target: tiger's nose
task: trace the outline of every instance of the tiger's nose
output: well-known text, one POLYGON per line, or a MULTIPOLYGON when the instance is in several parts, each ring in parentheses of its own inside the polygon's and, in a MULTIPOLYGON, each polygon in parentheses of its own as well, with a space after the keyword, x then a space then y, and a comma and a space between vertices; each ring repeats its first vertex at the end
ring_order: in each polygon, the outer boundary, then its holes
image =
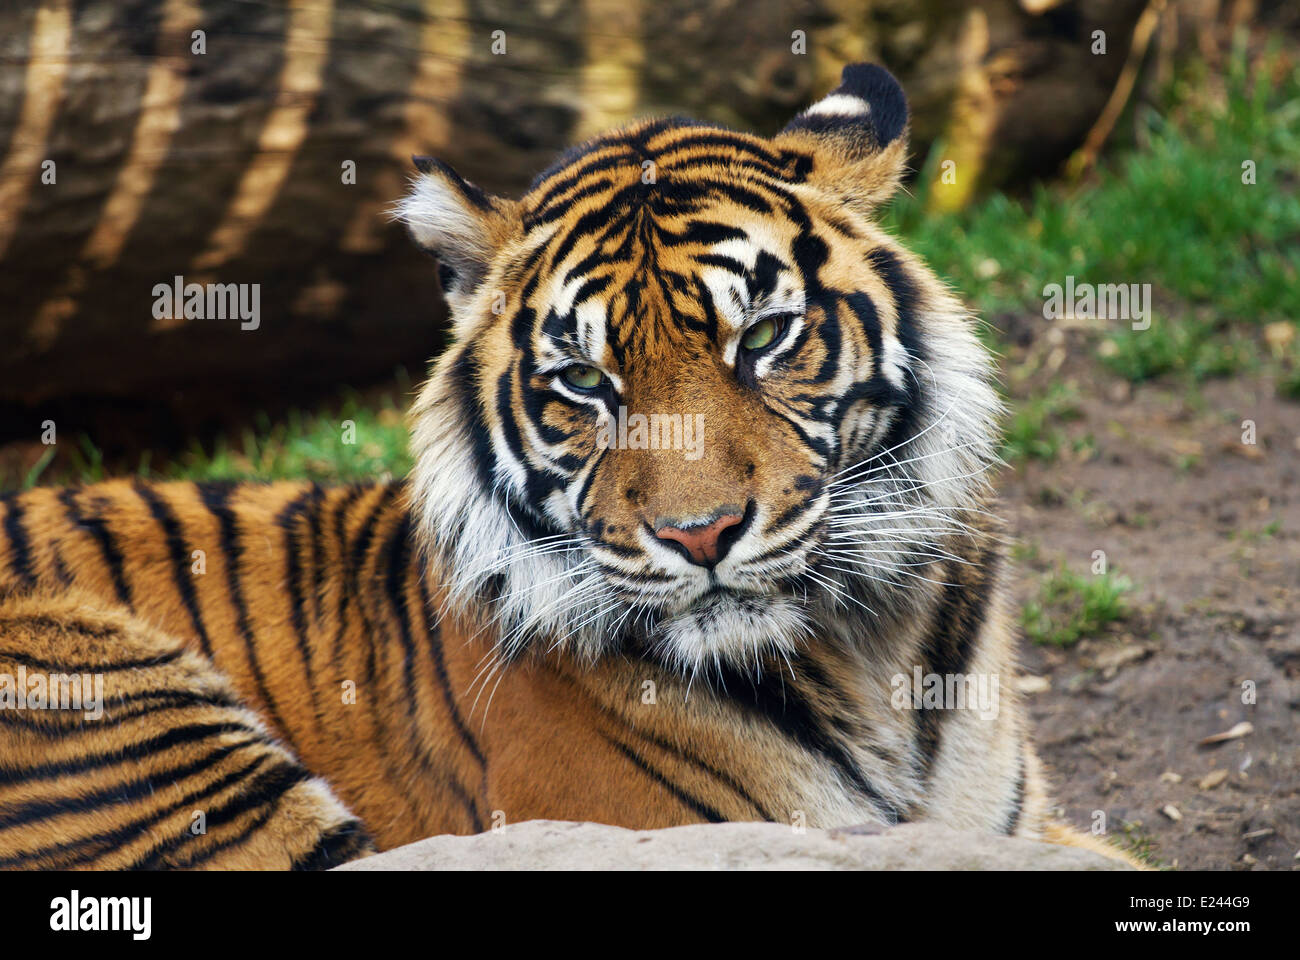
POLYGON ((714 513, 713 519, 697 524, 676 525, 666 522, 657 523, 654 532, 659 539, 679 544, 691 561, 700 565, 712 567, 722 560, 736 539, 734 529, 731 536, 724 536, 725 532, 742 523, 743 515, 732 508, 722 508, 724 512, 714 513))

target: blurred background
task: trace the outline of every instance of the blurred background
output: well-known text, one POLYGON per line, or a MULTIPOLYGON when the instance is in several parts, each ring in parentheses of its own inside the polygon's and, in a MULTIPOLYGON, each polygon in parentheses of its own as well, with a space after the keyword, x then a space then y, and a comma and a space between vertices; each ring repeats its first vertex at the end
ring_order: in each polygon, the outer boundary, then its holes
POLYGON ((1065 815, 1080 825, 1098 824, 1162 866, 1291 869, 1300 866, 1300 497, 1300 69, 1300 7, 1282 0, 658 0, 287 0, 16 0, 0 9, 0 491, 129 475, 168 479, 308 477, 332 482, 402 474, 408 467, 403 410, 442 340, 445 316, 432 265, 384 215, 410 175, 410 154, 435 154, 490 191, 516 195, 564 147, 609 126, 650 114, 685 114, 769 135, 834 85, 845 62, 879 61, 900 77, 912 105, 912 178, 885 217, 971 303, 1000 362, 1008 405, 1000 486, 1018 560, 1027 692, 1065 815), (1150 285, 1150 325, 1045 309, 1046 286, 1081 283, 1150 285), (258 284, 258 326, 155 308, 155 286, 183 283, 258 284))

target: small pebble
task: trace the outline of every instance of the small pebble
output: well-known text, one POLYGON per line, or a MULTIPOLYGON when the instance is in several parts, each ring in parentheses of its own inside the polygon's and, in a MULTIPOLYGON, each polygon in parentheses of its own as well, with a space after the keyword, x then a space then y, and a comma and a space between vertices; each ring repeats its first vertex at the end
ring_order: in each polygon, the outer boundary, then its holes
POLYGON ((1199 790, 1210 790, 1216 788, 1226 781, 1229 775, 1227 770, 1222 769, 1218 769, 1210 772, 1200 779, 1198 783, 1199 790))
POLYGON ((1243 737, 1250 735, 1255 730, 1250 722, 1244 721, 1235 725, 1228 730, 1205 738, 1200 741, 1200 745, 1209 745, 1243 737))

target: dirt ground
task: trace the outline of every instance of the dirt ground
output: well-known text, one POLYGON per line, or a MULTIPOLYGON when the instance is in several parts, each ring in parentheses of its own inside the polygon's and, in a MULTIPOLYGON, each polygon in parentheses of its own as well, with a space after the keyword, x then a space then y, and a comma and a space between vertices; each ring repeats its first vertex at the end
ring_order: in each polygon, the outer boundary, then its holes
POLYGON ((1108 634, 1064 649, 1023 642, 1023 663, 1031 687, 1045 688, 1029 697, 1040 751, 1052 773, 1062 814, 1084 828, 1103 810, 1108 830, 1151 854, 1161 866, 1183 869, 1300 869, 1300 405, 1279 399, 1266 378, 1249 376, 1189 388, 1172 383, 1131 388, 1097 363, 1095 340, 1078 331, 1045 330, 1039 321, 1021 321, 1005 360, 1013 398, 1061 381, 1078 388, 1078 418, 1058 426, 1069 440, 1056 462, 1031 461, 1001 475, 1003 513, 1020 545, 1016 595, 1020 602, 1035 595, 1043 574, 1061 562, 1078 573, 1089 573, 1095 551, 1104 550, 1109 568, 1133 580, 1132 617, 1111 625, 1108 634), (1251 733, 1208 746, 1200 741, 1249 722, 1251 733), (1255 445, 1242 443, 1245 419, 1255 421, 1255 445))

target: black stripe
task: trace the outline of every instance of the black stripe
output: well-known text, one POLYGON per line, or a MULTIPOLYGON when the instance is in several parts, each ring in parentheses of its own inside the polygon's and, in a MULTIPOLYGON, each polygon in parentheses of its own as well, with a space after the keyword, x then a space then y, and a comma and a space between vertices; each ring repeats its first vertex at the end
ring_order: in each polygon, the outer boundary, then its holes
MULTIPOLYGON (((430 656, 443 698, 454 725, 462 742, 479 764, 481 781, 480 785, 481 795, 485 797, 487 793, 487 771, 486 760, 474 738, 461 719, 459 710, 452 695, 449 679, 443 659, 439 626, 435 617, 425 575, 426 564, 421 561, 417 575, 420 600, 426 627, 426 639, 430 656)), ((450 775, 445 781, 465 809, 475 832, 481 832, 484 828, 476 803, 462 784, 450 775)))
POLYGON ((699 254, 692 257, 696 262, 704 266, 716 267, 742 277, 746 276, 748 272, 744 264, 735 258, 730 256, 709 253, 711 254, 699 254))
MULTIPOLYGON (((475 739, 463 721, 453 693, 443 654, 441 632, 436 627, 429 632, 430 653, 444 701, 461 742, 475 759, 480 766, 486 769, 486 759, 475 739)), ((429 599, 422 566, 420 573, 422 598, 426 606, 426 613, 430 612, 429 599)))
MULTIPOLYGON (((174 662, 182 656, 184 649, 178 649, 154 657, 106 663, 85 663, 71 664, 32 657, 24 652, 0 650, 0 659, 22 664, 30 668, 50 672, 71 674, 112 672, 156 667, 174 662)), ((93 630, 75 621, 40 615, 0 618, 0 628, 19 626, 72 631, 101 639, 113 639, 121 636, 116 628, 93 630)))
POLYGON ((716 767, 704 759, 675 742, 659 736, 653 732, 630 725, 627 720, 599 700, 595 700, 596 705, 611 722, 626 727, 629 732, 682 761, 690 764, 703 771, 729 788, 743 800, 757 811, 762 819, 768 822, 776 821, 761 803, 749 793, 744 786, 729 773, 716 767))
MULTIPOLYGON (((212 695, 173 690, 152 690, 120 697, 112 704, 104 704, 104 714, 108 722, 119 724, 168 710, 202 706, 228 708, 240 708, 244 705, 237 700, 223 694, 212 695), (117 709, 134 704, 134 709, 117 709)), ((84 711, 70 710, 46 710, 33 713, 8 710, 0 712, 0 724, 25 728, 29 732, 52 737, 65 737, 73 732, 84 732, 84 711)))
POLYGON ((613 280, 613 276, 608 274, 600 277, 589 277, 575 293, 572 302, 572 309, 576 309, 580 305, 603 292, 613 280))
POLYGON ((318 490, 314 485, 286 505, 275 518, 275 523, 283 533, 286 558, 286 578, 290 601, 290 614, 297 647, 307 676, 309 690, 313 687, 312 653, 309 640, 304 605, 303 583, 303 567, 299 554, 300 546, 297 529, 298 518, 302 515, 308 502, 318 490))
POLYGON ((228 592, 236 613, 237 628, 245 647, 248 660, 260 698, 277 730, 293 746, 288 726, 280 715, 274 699, 271 695, 256 650, 256 642, 249 618, 249 612, 243 594, 240 566, 244 550, 239 541, 238 521, 229 503, 232 487, 224 483, 198 483, 196 486, 201 502, 219 522, 221 547, 225 563, 228 592))
MULTIPOLYGON (((540 195, 531 200, 535 211, 532 216, 542 215, 566 191, 577 185, 585 177, 608 170, 629 165, 640 165, 640 157, 623 142, 593 144, 599 148, 611 148, 613 152, 576 167, 562 179, 551 185, 540 195)), ((572 167, 580 158, 569 151, 553 166, 538 176, 527 192, 531 194, 548 179, 568 167, 572 167)))
POLYGON ((811 505, 812 501, 804 500, 795 503, 786 509, 771 522, 764 533, 768 536, 788 526, 807 512, 811 505))
MULTIPOLYGON (((986 619, 1001 555, 994 545, 963 551, 952 551, 969 562, 964 564, 944 563, 946 581, 950 581, 941 593, 938 605, 921 648, 922 672, 942 675, 965 674, 986 619)), ((915 710, 922 772, 927 778, 941 743, 943 724, 950 710, 915 710)))
MULTIPOLYGON (((779 167, 783 159, 766 144, 751 135, 709 126, 708 129, 688 128, 679 132, 683 134, 653 148, 661 157, 669 155, 673 152, 703 145, 731 148, 743 154, 750 154, 782 178, 787 176, 779 167)), ((646 141, 652 140, 661 131, 656 131, 645 136, 646 141)), ((741 155, 729 159, 743 160, 741 155)), ((671 133, 679 133, 675 128, 671 133)))
POLYGON ((4 523, 4 532, 9 541, 11 549, 11 562, 18 579, 24 586, 31 585, 35 580, 32 564, 30 540, 23 524, 24 509, 18 501, 16 492, 0 495, 0 503, 4 503, 6 508, 4 523))
POLYGON ((333 540, 338 550, 337 570, 339 581, 337 589, 336 632, 331 658, 333 664, 342 663, 342 647, 346 632, 347 622, 346 616, 351 597, 351 592, 348 580, 347 529, 347 521, 352 508, 368 488, 363 486, 353 486, 342 498, 335 511, 333 518, 333 540))
POLYGON ((801 657, 799 663, 799 671, 831 704, 830 710, 824 713, 830 725, 840 732, 848 742, 859 745, 887 766, 897 765, 898 759, 892 751, 880 745, 872 735, 872 729, 856 720, 856 711, 853 699, 834 683, 822 668, 821 664, 813 657, 801 657))
POLYGON ((313 581, 312 599, 315 621, 320 622, 323 615, 323 599, 325 574, 324 545, 321 539, 322 507, 325 497, 325 491, 317 484, 313 483, 313 493, 310 506, 307 512, 313 581))
MULTIPOLYGON (((300 557, 301 541, 299 537, 298 520, 305 515, 308 517, 310 532, 311 565, 318 580, 324 575, 318 554, 319 524, 319 506, 323 492, 318 484, 312 483, 309 489, 286 506, 276 518, 276 523, 284 533, 284 547, 287 557, 286 577, 290 594, 291 621, 294 629, 295 639, 303 666, 305 683, 317 732, 324 731, 325 725, 319 703, 311 638, 307 622, 307 602, 304 597, 304 579, 305 569, 300 557)), ((321 598, 316 590, 316 618, 313 625, 319 622, 321 598)))
POLYGON ((688 807, 705 820, 712 823, 726 822, 727 818, 715 809, 694 797, 685 790, 665 777, 663 773, 652 767, 633 749, 602 732, 604 739, 635 766, 665 789, 684 805, 688 807))
POLYGON ((924 360, 929 360, 929 353, 923 341, 917 320, 917 314, 921 297, 919 285, 897 255, 885 247, 877 247, 866 255, 867 261, 879 274, 891 293, 895 302, 897 317, 897 338, 911 356, 924 360))
POLYGON ((72 584, 73 578, 66 566, 59 548, 58 541, 52 541, 51 546, 55 575, 60 584, 64 586, 68 586, 72 584))
POLYGON ((218 792, 246 778, 268 761, 270 755, 264 755, 255 759, 248 765, 186 795, 176 802, 121 826, 77 839, 43 847, 36 850, 0 859, 0 868, 32 864, 41 858, 62 855, 55 868, 64 868, 91 861, 101 854, 113 852, 163 819, 205 797, 218 792))
POLYGON ((245 844, 249 838, 262 829, 278 812, 282 797, 275 799, 238 833, 218 841, 213 841, 210 835, 205 833, 208 842, 199 849, 190 851, 189 857, 176 856, 177 850, 187 844, 192 848, 198 843, 189 843, 187 836, 191 831, 186 830, 171 840, 165 847, 157 847, 125 869, 152 870, 162 869, 179 870, 188 870, 210 861, 218 854, 228 849, 245 844))
POLYGON ((1003 833, 1013 836, 1019 824, 1022 812, 1025 793, 1025 762, 1023 752, 1019 757, 1016 780, 1013 790, 1012 808, 1008 815, 1003 833))
POLYGON ((112 534, 102 517, 88 517, 84 515, 76 499, 76 491, 69 488, 61 491, 58 496, 65 509, 67 517, 73 526, 87 531, 96 539, 109 572, 119 600, 128 607, 132 606, 132 597, 124 573, 124 558, 112 534))
POLYGON ((490 212, 494 209, 486 193, 481 189, 465 180, 452 168, 444 162, 436 158, 425 156, 413 156, 412 161, 420 172, 431 175, 440 174, 448 182, 467 200, 485 212, 490 212))
POLYGON ((385 594, 399 628, 399 635, 403 650, 403 673, 408 715, 414 720, 417 700, 414 672, 416 654, 409 608, 405 588, 410 559, 411 515, 404 511, 384 549, 387 560, 387 569, 385 577, 385 594))
POLYGON ((173 785, 209 767, 235 752, 250 746, 261 745, 259 741, 249 740, 238 743, 224 745, 197 759, 173 768, 148 773, 131 780, 114 783, 96 790, 73 793, 60 791, 58 798, 37 800, 5 808, 0 815, 0 829, 16 826, 38 819, 83 812, 102 806, 124 804, 154 796, 160 784, 173 785))
POLYGON ((142 760, 176 746, 197 742, 207 738, 228 733, 248 733, 254 741, 271 743, 262 732, 247 724, 239 722, 223 722, 180 726, 169 729, 165 733, 129 744, 119 749, 97 754, 86 754, 63 760, 44 763, 20 769, 7 767, 0 769, 0 784, 7 786, 79 774, 109 766, 115 763, 142 760))
POLYGON ((600 177, 562 197, 558 197, 544 207, 524 216, 525 230, 530 231, 568 215, 575 205, 584 199, 614 188, 614 181, 607 177, 600 177))
MULTIPOLYGON (((394 507, 394 501, 404 485, 399 482, 386 485, 365 519, 355 542, 349 547, 350 555, 345 571, 348 591, 354 595, 354 607, 360 620, 360 638, 365 645, 364 684, 373 685, 376 675, 377 656, 381 646, 386 651, 391 642, 389 632, 382 622, 373 586, 383 573, 386 559, 384 548, 387 541, 376 541, 376 533, 385 514, 395 509, 401 511, 399 520, 410 516, 400 505, 394 507)), ((414 752, 398 743, 390 717, 391 711, 381 707, 369 712, 373 727, 370 737, 376 756, 392 777, 399 777, 412 756, 435 780, 445 777, 446 770, 431 764, 422 740, 414 740, 414 752), (394 752, 401 757, 399 762, 392 762, 394 752)), ((413 712, 416 706, 414 695, 408 695, 408 711, 413 712)), ((411 721, 405 731, 409 737, 416 732, 416 725, 411 721)), ((453 780, 450 785, 454 791, 463 792, 453 780)), ((477 816, 471 813, 477 825, 477 816)))
POLYGON ((371 592, 363 584, 365 565, 380 517, 390 506, 397 488, 394 483, 381 488, 380 493, 360 529, 356 541, 350 545, 344 540, 344 546, 349 551, 344 572, 348 585, 348 590, 356 599, 355 607, 362 621, 361 639, 366 645, 366 668, 363 682, 367 685, 372 684, 375 676, 376 646, 380 634, 367 615, 366 600, 371 592))
MULTIPOLYGON (((232 822, 239 816, 269 804, 274 808, 288 791, 311 777, 310 773, 298 764, 290 761, 281 761, 260 772, 227 803, 212 810, 206 811, 205 820, 208 829, 232 822)), ((186 829, 178 836, 153 848, 145 855, 123 869, 158 869, 166 864, 164 858, 188 844, 201 842, 204 837, 195 835, 186 829)), ((269 815, 253 822, 236 837, 204 847, 190 861, 195 864, 224 849, 244 842, 268 820, 269 815)))
POLYGON ((326 870, 355 859, 372 844, 360 821, 354 819, 335 826, 324 832, 312 850, 294 859, 291 868, 295 871, 315 871, 326 870))
POLYGON ((153 516, 162 527, 171 562, 174 583, 196 631, 203 651, 208 658, 212 658, 213 652, 203 619, 193 579, 191 559, 179 519, 158 491, 138 481, 133 485, 137 495, 145 502, 153 516))
POLYGON ((780 670, 764 671, 757 681, 751 676, 724 663, 716 668, 723 688, 731 701, 751 710, 772 724, 806 750, 821 755, 838 771, 847 783, 877 807, 884 821, 892 824, 906 821, 903 813, 871 784, 841 743, 837 742, 822 726, 821 719, 795 686, 786 686, 780 670))

